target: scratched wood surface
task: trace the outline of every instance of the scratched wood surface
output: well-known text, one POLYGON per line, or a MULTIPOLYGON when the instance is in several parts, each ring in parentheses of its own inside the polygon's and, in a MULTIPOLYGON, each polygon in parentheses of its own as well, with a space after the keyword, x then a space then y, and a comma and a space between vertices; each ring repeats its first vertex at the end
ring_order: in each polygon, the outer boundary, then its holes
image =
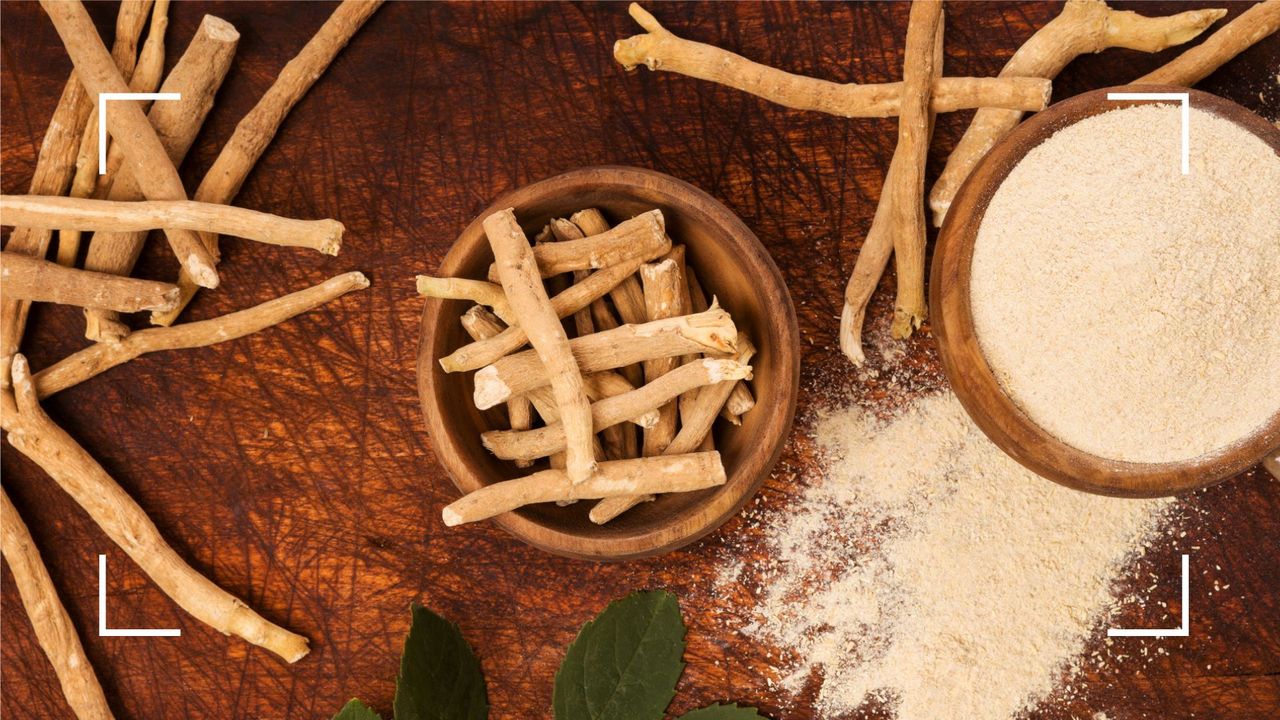
MULTIPOLYGON (((236 204, 296 217, 337 217, 349 231, 338 259, 227 241, 222 289, 201 295, 187 315, 198 319, 241 308, 352 268, 369 273, 373 287, 268 332, 213 348, 146 357, 50 400, 48 410, 110 470, 193 565, 276 621, 312 638, 314 652, 294 667, 193 622, 164 597, 36 467, 5 447, 3 483, 34 533, 116 712, 130 718, 326 718, 353 695, 387 714, 410 601, 423 602, 458 622, 483 661, 495 718, 547 718, 554 671, 576 629, 615 596, 634 588, 665 587, 679 594, 689 627, 688 664, 672 711, 716 700, 752 701, 774 717, 812 718, 812 690, 794 699, 772 689, 774 652, 741 636, 740 589, 714 586, 719 564, 758 552, 767 525, 817 472, 806 430, 816 407, 847 397, 884 407, 945 384, 927 331, 898 352, 876 341, 869 358, 880 375, 850 370, 835 344, 840 292, 871 217, 896 136, 893 120, 846 120, 781 109, 735 91, 667 74, 626 74, 610 59, 613 40, 638 31, 621 5, 393 4, 381 9, 294 112, 240 194, 236 204), (434 269, 457 232, 497 193, 569 168, 602 163, 634 164, 667 172, 703 188, 739 214, 772 252, 791 288, 799 312, 805 363, 800 421, 779 468, 749 512, 698 544, 665 557, 619 565, 596 565, 554 557, 524 546, 489 524, 446 530, 438 511, 457 494, 437 465, 420 416, 413 377, 420 309, 411 276, 434 269), (182 628, 178 639, 97 638, 96 555, 108 555, 111 626, 182 628)), ((1229 590, 1192 581, 1192 637, 1165 642, 1168 655, 1086 663, 1080 696, 1032 712, 1037 720, 1092 717, 1260 720, 1280 714, 1280 486, 1258 469, 1190 499, 1184 537, 1155 548, 1130 574, 1135 585, 1152 573, 1175 579, 1181 551, 1229 590)), ((887 81, 899 78, 906 4, 704 4, 655 7, 670 29, 790 70, 842 81, 887 81)), ((171 65, 205 11, 227 19, 243 33, 237 60, 182 175, 191 189, 237 122, 333 5, 222 3, 183 3, 173 7, 168 56, 171 65)), ((25 193, 39 143, 70 66, 56 36, 36 4, 5 4, 1 37, 3 191, 25 193)), ((948 8, 947 73, 994 75, 1018 45, 1058 11, 1051 3, 954 3, 948 8)), ((9 718, 64 718, 69 712, 20 607, 4 569, 1 712, 9 718)), ((1272 37, 1199 85, 1276 120, 1280 112, 1280 39, 1272 37)), ((1054 87, 1057 98, 1132 79, 1175 55, 1110 51, 1073 62, 1054 87)), ((38 369, 82 345, 79 311, 44 307, 35 312, 25 348, 38 369)), ((929 168, 932 178, 970 115, 940 116, 929 168)), ((175 268, 162 243, 152 242, 140 274, 167 279, 175 268)), ((882 339, 893 300, 889 278, 873 302, 871 336, 882 339)), ((1126 609, 1125 623, 1164 624, 1166 610, 1126 609)), ((115 6, 94 5, 91 14, 108 33, 115 6)), ((1185 7, 1153 2, 1143 12, 1164 14, 1185 7)))

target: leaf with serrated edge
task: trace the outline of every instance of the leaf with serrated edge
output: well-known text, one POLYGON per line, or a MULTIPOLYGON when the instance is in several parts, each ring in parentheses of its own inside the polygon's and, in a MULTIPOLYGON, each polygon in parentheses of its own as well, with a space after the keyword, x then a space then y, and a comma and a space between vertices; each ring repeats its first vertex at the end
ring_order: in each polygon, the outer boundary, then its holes
POLYGON ((737 704, 723 705, 718 703, 691 711, 681 716, 676 720, 769 720, 766 716, 760 714, 755 708, 738 706, 737 704))
POLYGON ((412 607, 412 623, 405 641, 397 682, 393 708, 395 720, 485 720, 488 716, 485 684, 478 661, 456 625, 415 603, 412 607))
POLYGON ((379 714, 370 709, 359 700, 353 698, 334 716, 332 720, 382 720, 379 714))
POLYGON ((685 628, 675 595, 662 591, 636 593, 612 603, 593 620, 585 624, 569 648, 556 676, 552 705, 556 720, 659 720, 674 695, 676 684, 684 668, 683 656, 685 628))

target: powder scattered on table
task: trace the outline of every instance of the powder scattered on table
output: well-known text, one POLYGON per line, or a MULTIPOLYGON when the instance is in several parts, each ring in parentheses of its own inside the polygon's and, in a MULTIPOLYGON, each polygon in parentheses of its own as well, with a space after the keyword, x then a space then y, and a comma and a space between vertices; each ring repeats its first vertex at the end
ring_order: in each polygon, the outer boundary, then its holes
POLYGON ((731 563, 717 580, 722 587, 759 587, 759 603, 744 633, 789 651, 792 662, 783 687, 799 694, 815 673, 823 677, 816 701, 820 714, 839 715, 880 700, 894 707, 898 720, 1009 720, 1053 691, 1063 677, 1077 668, 1086 643, 1116 605, 1112 588, 1124 569, 1154 537, 1173 504, 1167 500, 1117 500, 1068 490, 1027 472, 985 438, 949 391, 918 400, 895 418, 881 421, 857 407, 827 411, 818 420, 815 431, 828 473, 803 492, 782 522, 773 525, 761 563, 731 563))
POLYGON ((976 332, 983 352, 1002 386, 1035 423, 1067 444, 1100 457, 1131 462, 1175 462, 1203 456, 1251 435, 1280 410, 1280 155, 1259 138, 1230 121, 1193 106, 1190 112, 1189 174, 1181 173, 1181 117, 1176 105, 1138 105, 1093 116, 1061 130, 1026 155, 995 192, 977 235, 972 263, 971 302, 976 332))

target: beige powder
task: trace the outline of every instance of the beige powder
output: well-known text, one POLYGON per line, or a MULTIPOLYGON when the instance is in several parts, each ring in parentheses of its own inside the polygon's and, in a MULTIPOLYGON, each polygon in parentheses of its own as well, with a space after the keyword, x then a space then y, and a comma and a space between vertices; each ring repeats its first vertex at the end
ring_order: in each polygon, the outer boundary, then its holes
POLYGON ((1181 175, 1180 111, 1175 105, 1142 105, 1098 115, 1061 130, 1028 154, 995 193, 978 234, 972 264, 972 309, 981 348, 1006 391, 1034 422, 1069 445, 1103 458, 1138 462, 1180 461, 1211 453, 1251 434, 1280 410, 1280 157, 1264 142, 1230 122, 1192 107, 1190 122, 1190 173, 1181 175))
POLYGON ((820 418, 815 434, 830 469, 779 518, 770 522, 767 558, 762 564, 730 564, 719 577, 722 587, 758 587, 761 597, 745 633, 790 651, 792 662, 784 686, 798 693, 815 674, 823 677, 817 699, 819 716, 844 716, 870 701, 883 700, 895 708, 898 720, 1009 720, 1055 689, 1065 673, 1071 674, 1087 641, 1115 605, 1111 588, 1129 561, 1144 548, 1171 504, 1166 500, 1118 500, 1071 491, 1040 478, 1016 464, 984 437, 950 392, 922 399, 894 420, 878 421, 857 408, 832 411, 820 418))

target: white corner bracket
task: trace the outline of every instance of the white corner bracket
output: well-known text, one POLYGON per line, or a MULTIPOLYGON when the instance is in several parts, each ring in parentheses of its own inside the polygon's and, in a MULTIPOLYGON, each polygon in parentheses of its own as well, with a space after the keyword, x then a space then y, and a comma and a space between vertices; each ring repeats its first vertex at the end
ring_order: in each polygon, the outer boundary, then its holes
POLYGON ((106 616, 106 583, 107 563, 106 554, 98 554, 98 582, 99 586, 98 601, 98 629, 100 637, 180 637, 181 629, 115 629, 107 627, 106 616))
POLYGON ((1144 93, 1110 92, 1106 95, 1108 100, 1169 101, 1179 101, 1181 106, 1181 174, 1189 175, 1189 93, 1144 93))
POLYGON ((1189 611, 1190 596, 1189 589, 1189 555, 1183 554, 1181 558, 1182 575, 1181 590, 1181 626, 1174 629, 1131 629, 1109 628, 1107 633, 1108 637, 1188 637, 1190 628, 1189 611))
POLYGON ((99 176, 107 173, 107 136, 106 103, 112 100, 181 100, 181 93, 127 93, 100 93, 98 97, 98 114, 99 176))

